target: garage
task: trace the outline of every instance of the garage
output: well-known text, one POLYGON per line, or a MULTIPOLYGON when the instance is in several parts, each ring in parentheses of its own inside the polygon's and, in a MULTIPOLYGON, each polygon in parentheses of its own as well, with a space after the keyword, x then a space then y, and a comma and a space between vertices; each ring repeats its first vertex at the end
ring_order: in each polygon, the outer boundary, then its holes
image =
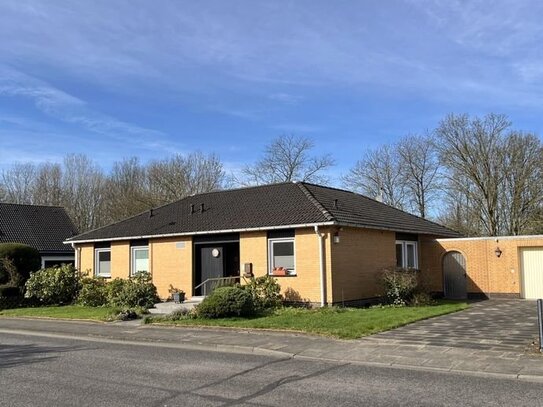
POLYGON ((522 275, 522 297, 528 299, 534 299, 543 298, 543 247, 532 247, 528 248, 520 248, 520 255, 522 275))

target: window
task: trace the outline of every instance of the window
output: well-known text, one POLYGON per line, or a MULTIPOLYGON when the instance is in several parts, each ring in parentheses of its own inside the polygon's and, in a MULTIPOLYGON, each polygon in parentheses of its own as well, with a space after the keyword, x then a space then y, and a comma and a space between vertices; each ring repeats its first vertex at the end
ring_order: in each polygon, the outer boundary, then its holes
POLYGON ((108 248, 100 248, 95 250, 95 275, 101 277, 111 277, 111 250, 108 248))
POLYGON ((135 246, 131 248, 131 274, 132 276, 139 272, 149 272, 149 250, 148 246, 135 246))
POLYGON ((281 239, 269 239, 269 274, 274 275, 296 275, 295 264, 295 256, 294 239, 290 238, 285 238, 281 239))
POLYGON ((396 241, 396 263, 397 267, 410 268, 418 268, 417 241, 396 241))

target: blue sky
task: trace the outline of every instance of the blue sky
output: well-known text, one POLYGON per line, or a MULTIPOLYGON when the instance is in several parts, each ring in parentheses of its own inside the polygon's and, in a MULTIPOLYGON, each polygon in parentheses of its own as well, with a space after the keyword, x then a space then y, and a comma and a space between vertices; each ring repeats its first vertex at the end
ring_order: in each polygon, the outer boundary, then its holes
POLYGON ((230 171, 256 159, 265 144, 279 134, 290 133, 315 139, 317 152, 332 152, 338 163, 333 175, 338 176, 352 166, 365 149, 434 127, 446 113, 483 114, 493 112, 508 114, 517 128, 542 134, 543 92, 543 2, 529 1, 273 1, 54 1, 2 0, 0 10, 0 169, 16 161, 59 161, 66 152, 86 152, 107 169, 115 160, 134 155, 146 160, 191 151, 217 152, 230 171))

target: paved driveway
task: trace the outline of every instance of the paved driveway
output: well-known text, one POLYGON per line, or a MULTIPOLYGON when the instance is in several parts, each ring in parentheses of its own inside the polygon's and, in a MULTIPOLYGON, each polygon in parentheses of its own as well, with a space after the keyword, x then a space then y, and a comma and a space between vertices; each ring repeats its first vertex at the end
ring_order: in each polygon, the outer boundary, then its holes
POLYGON ((414 323, 394 330, 375 335, 366 339, 396 343, 454 347, 503 351, 523 351, 538 337, 536 301, 516 300, 488 300, 473 303, 468 310, 414 323))

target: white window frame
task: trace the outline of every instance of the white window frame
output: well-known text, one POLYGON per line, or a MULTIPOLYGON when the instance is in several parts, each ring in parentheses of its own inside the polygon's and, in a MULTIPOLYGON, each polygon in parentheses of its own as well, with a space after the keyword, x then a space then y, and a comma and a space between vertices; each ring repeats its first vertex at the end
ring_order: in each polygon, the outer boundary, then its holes
POLYGON ((111 276, 111 248, 96 248, 95 251, 95 265, 94 263, 95 269, 95 273, 94 271, 95 276, 100 277, 110 278, 111 276), (110 273, 100 273, 99 266, 99 254, 103 252, 109 252, 110 254, 110 273))
POLYGON ((401 245, 402 249, 402 266, 400 267, 407 268, 417 269, 419 268, 418 257, 418 242, 416 241, 402 240, 396 240, 395 244, 397 245, 401 245), (414 266, 412 267, 408 267, 407 262, 407 249, 406 251, 407 246, 413 246, 414 248, 414 266))
POLYGON ((45 262, 56 261, 58 261, 59 266, 60 264, 72 261, 75 266, 75 257, 73 256, 42 256, 41 259, 41 269, 45 268, 45 262))
POLYGON ((135 256, 137 251, 140 250, 147 250, 148 254, 148 270, 146 270, 150 273, 151 272, 150 253, 149 247, 148 245, 146 246, 131 246, 130 276, 132 277, 136 274, 137 270, 134 270, 136 264, 136 260, 135 256))
POLYGON ((273 276, 273 244, 278 243, 291 242, 293 245, 294 269, 288 271, 287 276, 297 276, 296 267, 296 245, 294 237, 289 237, 287 238, 272 238, 268 239, 268 275, 273 276))

